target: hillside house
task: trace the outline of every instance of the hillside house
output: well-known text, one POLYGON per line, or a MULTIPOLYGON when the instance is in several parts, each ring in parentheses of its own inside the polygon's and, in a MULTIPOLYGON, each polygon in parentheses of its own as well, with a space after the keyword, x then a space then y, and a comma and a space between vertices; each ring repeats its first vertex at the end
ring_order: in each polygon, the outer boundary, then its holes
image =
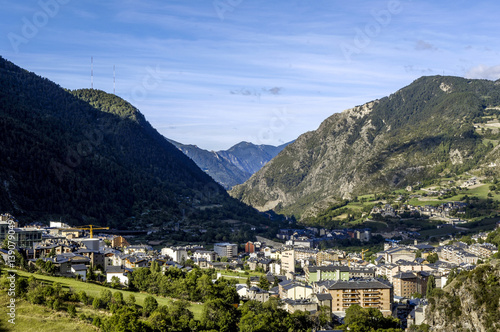
POLYGON ((262 289, 256 286, 252 286, 247 292, 247 298, 250 300, 254 300, 260 302, 266 302, 269 298, 270 295, 269 292, 262 289))
POLYGON ((128 257, 124 259, 124 266, 131 269, 136 268, 143 267, 147 267, 149 263, 149 262, 146 258, 142 257, 128 256, 128 257))
POLYGON ((300 299, 298 300, 286 299, 283 301, 285 310, 289 312, 290 313, 292 313, 296 311, 301 311, 314 312, 318 311, 318 303, 313 301, 312 299, 300 299))
POLYGON ((129 276, 132 272, 134 270, 126 268, 125 268, 118 266, 110 266, 106 272, 106 282, 111 283, 113 277, 117 277, 122 285, 128 286, 129 282, 129 276))
POLYGON ((216 252, 215 251, 199 250, 193 254, 193 258, 196 259, 204 259, 208 262, 212 262, 216 261, 218 256, 216 252))
POLYGON ((83 264, 77 264, 71 266, 71 272, 76 276, 78 276, 82 279, 80 280, 86 281, 87 269, 87 267, 83 264))
POLYGON ((294 300, 301 299, 306 299, 310 297, 313 293, 312 287, 293 281, 288 280, 279 283, 279 292, 280 298, 285 299, 290 299, 294 300))

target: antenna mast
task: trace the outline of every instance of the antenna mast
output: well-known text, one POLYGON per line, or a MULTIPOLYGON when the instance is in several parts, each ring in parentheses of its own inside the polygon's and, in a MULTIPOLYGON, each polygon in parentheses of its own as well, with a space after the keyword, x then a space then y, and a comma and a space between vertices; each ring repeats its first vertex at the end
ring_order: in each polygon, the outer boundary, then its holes
POLYGON ((91 89, 93 89, 93 57, 91 57, 91 89))
POLYGON ((113 94, 115 94, 116 96, 115 89, 116 86, 115 81, 115 65, 113 65, 113 94))

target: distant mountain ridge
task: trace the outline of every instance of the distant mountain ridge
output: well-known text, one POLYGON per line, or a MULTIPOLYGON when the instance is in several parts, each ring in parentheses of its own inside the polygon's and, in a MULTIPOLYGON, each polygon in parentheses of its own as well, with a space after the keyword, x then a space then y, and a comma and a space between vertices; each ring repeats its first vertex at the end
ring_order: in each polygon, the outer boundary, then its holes
POLYGON ((403 188, 419 181, 436 178, 446 174, 460 174, 475 168, 483 169, 483 174, 491 177, 500 175, 497 167, 490 165, 500 165, 500 121, 500 81, 472 80, 455 77, 432 76, 420 78, 408 86, 387 97, 332 115, 321 124, 317 130, 303 134, 243 184, 232 188, 231 195, 261 210, 273 209, 279 213, 292 214, 298 217, 313 216, 342 199, 364 194, 403 188))
POLYGON ((283 144, 279 146, 263 145, 258 145, 248 142, 240 142, 227 150, 215 151, 210 151, 202 149, 194 145, 186 145, 170 139, 168 140, 181 150, 185 154, 193 160, 196 164, 216 181, 227 189, 231 189, 235 185, 241 184, 250 178, 250 176, 262 168, 268 162, 282 151, 291 142, 283 144))

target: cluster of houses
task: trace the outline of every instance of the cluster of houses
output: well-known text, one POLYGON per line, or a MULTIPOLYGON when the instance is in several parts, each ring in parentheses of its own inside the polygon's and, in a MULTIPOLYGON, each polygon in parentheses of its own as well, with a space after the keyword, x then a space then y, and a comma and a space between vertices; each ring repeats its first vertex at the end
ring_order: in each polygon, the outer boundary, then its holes
MULTIPOLYGON (((322 305, 327 305, 335 316, 342 317, 349 306, 355 304, 368 308, 376 308, 386 315, 393 315, 400 318, 407 323, 419 324, 423 321, 425 310, 425 300, 415 299, 421 296, 425 296, 429 277, 433 275, 437 289, 447 285, 449 272, 454 269, 461 270, 472 270, 480 259, 486 259, 498 251, 498 247, 487 243, 467 245, 461 242, 436 247, 416 242, 412 245, 400 245, 395 242, 388 242, 383 251, 377 253, 375 258, 370 262, 362 259, 362 254, 347 254, 341 251, 321 251, 307 248, 285 247, 275 251, 274 259, 280 262, 282 278, 278 286, 266 291, 253 284, 250 288, 240 285, 238 291, 243 298, 265 301, 272 296, 280 297, 288 311, 301 310, 316 311, 322 305), (456 252, 475 258, 471 260, 459 260, 449 252, 456 252), (432 254, 438 254, 438 260, 431 263, 426 258, 432 254)), ((268 271, 269 281, 272 282, 272 273, 268 271)))
POLYGON ((318 247, 323 242, 328 242, 347 239, 356 239, 362 242, 367 242, 371 240, 372 236, 371 229, 367 228, 363 229, 335 229, 331 230, 322 228, 308 227, 304 229, 280 229, 276 236, 279 239, 286 241, 284 245, 297 247, 312 248, 318 247))
POLYGON ((451 219, 452 222, 460 222, 459 218, 452 216, 465 213, 466 203, 460 202, 449 202, 434 206, 429 205, 419 206, 415 206, 406 204, 402 204, 398 209, 396 209, 388 203, 383 206, 376 206, 371 210, 370 215, 379 214, 383 217, 396 218, 401 218, 401 216, 409 213, 411 215, 421 215, 430 217, 445 218, 445 220, 451 219))
MULTIPOLYGON (((475 243, 470 245, 460 242, 436 247, 416 242, 412 245, 399 245, 396 241, 386 242, 384 250, 367 260, 363 253, 349 253, 339 250, 319 250, 300 242, 301 237, 313 238, 319 236, 369 237, 369 230, 325 231, 322 235, 318 229, 292 230, 281 230, 280 235, 288 244, 256 242, 247 242, 240 253, 238 243, 216 243, 210 250, 199 245, 165 247, 158 251, 147 245, 130 245, 123 236, 98 235, 95 239, 85 236, 82 230, 75 230, 62 223, 52 223, 42 230, 41 240, 23 248, 30 265, 36 266, 50 261, 56 274, 86 280, 91 270, 101 281, 118 282, 128 286, 130 273, 136 268, 150 266, 154 260, 164 271, 173 266, 189 270, 193 264, 205 269, 248 271, 257 270, 265 273, 265 277, 273 287, 263 287, 259 277, 248 278, 248 282, 236 285, 241 298, 266 302, 271 297, 280 297, 285 309, 291 312, 298 310, 316 311, 326 305, 336 317, 343 317, 347 308, 355 303, 365 308, 377 308, 385 315, 393 315, 418 324, 423 317, 424 308, 407 301, 413 301, 416 294, 425 295, 429 278, 432 274, 438 288, 445 286, 451 269, 465 270, 473 269, 479 260, 484 260, 498 252, 498 247, 488 243, 475 243), (438 260, 427 261, 430 254, 438 256, 438 260)), ((0 230, 9 222, 0 219, 0 230)))

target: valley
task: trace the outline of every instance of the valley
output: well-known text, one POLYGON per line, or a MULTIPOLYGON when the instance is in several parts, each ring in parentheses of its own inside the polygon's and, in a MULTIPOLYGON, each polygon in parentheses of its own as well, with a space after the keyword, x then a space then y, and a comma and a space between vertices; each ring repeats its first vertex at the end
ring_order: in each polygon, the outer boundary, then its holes
MULTIPOLYGON (((17 316, 23 328, 31 322, 24 314, 31 309, 44 323, 39 329, 75 324, 80 328, 107 331, 216 330, 247 331, 267 320, 261 331, 308 331, 312 328, 356 330, 356 316, 376 317, 378 330, 423 331, 432 326, 453 330, 449 318, 462 316, 457 292, 467 297, 468 289, 447 286, 453 280, 475 280, 480 290, 483 278, 496 290, 500 237, 500 149, 500 90, 495 82, 467 80, 454 77, 424 77, 388 97, 332 115, 315 131, 301 135, 298 139, 278 147, 242 142, 225 151, 207 151, 170 140, 159 134, 133 105, 114 95, 92 89, 66 90, 1 58, 0 119, 3 133, 0 197, 2 251, 0 287, 17 303, 17 316), (453 313, 443 307, 444 300, 453 301, 453 313)), ((479 324, 495 329, 495 305, 483 321, 467 316, 464 325, 479 324)), ((483 298, 474 295, 480 307, 483 298)))

